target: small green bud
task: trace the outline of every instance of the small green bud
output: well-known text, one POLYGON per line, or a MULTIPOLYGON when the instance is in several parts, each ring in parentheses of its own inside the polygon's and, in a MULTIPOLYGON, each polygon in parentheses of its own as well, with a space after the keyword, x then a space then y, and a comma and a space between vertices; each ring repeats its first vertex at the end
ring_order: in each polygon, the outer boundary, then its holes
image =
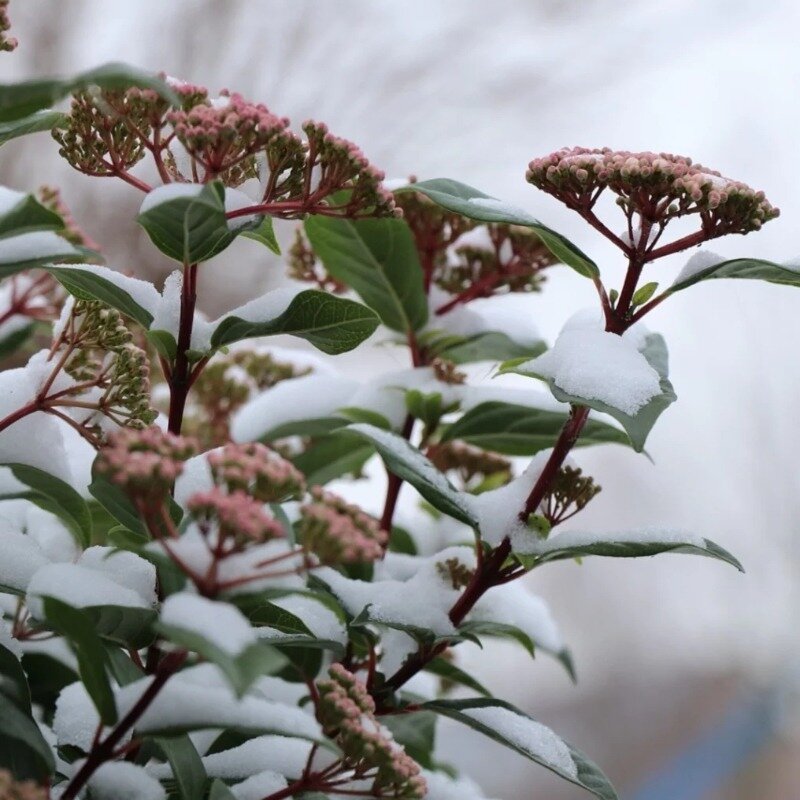
POLYGON ((638 288, 632 298, 632 306, 637 307, 646 303, 654 296, 659 284, 656 282, 650 282, 638 288))
POLYGON ((551 530, 551 524, 545 517, 535 514, 530 514, 527 520, 526 525, 529 529, 538 535, 543 540, 547 538, 551 530))

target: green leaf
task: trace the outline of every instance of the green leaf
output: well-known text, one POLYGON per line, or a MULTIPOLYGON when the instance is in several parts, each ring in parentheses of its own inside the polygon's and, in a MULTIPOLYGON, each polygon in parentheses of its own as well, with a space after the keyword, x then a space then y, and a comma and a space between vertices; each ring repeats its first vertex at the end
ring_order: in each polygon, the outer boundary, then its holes
POLYGON ((765 260, 740 258, 742 259, 723 260, 698 271, 686 278, 678 280, 665 290, 665 294, 672 294, 687 288, 699 282, 712 279, 735 279, 760 280, 776 284, 794 286, 800 286, 800 271, 797 267, 779 264, 765 260))
POLYGON ((478 681, 451 661, 438 657, 428 663, 424 670, 439 677, 448 682, 464 686, 473 690, 485 697, 492 697, 491 692, 487 689, 478 681))
MULTIPOLYGON (((119 311, 142 326, 146 331, 154 319, 152 313, 137 302, 122 286, 125 277, 105 268, 98 268, 108 272, 108 278, 87 269, 62 266, 58 267, 49 267, 48 271, 62 284, 67 291, 78 299, 99 301, 119 311)), ((154 300, 159 296, 153 286, 154 300)))
POLYGON ((650 282, 638 288, 634 294, 631 301, 631 306, 635 308, 648 302, 654 295, 658 287, 658 282, 650 282))
POLYGON ((313 215, 305 222, 305 230, 314 251, 332 276, 355 290, 366 304, 376 311, 385 325, 393 330, 406 333, 418 330, 427 323, 428 309, 423 282, 423 273, 412 234, 406 223, 399 219, 367 219, 355 221, 313 215))
POLYGON ((43 597, 45 619, 49 626, 65 637, 77 657, 80 677, 96 708, 104 725, 114 725, 117 720, 117 712, 116 703, 107 672, 108 656, 91 619, 83 610, 74 608, 53 597, 43 597))
POLYGON ((552 561, 579 558, 589 555, 622 558, 647 557, 669 552, 707 556, 723 561, 744 572, 742 565, 732 554, 709 539, 693 537, 688 534, 684 537, 664 534, 660 539, 658 533, 644 532, 637 538, 636 534, 615 535, 614 533, 598 534, 594 537, 578 532, 565 531, 535 545, 530 554, 534 567, 552 561))
POLYGON ((285 310, 273 319, 263 320, 244 319, 233 314, 223 317, 210 339, 212 347, 217 348, 248 338, 280 334, 290 334, 306 340, 325 353, 334 355, 352 350, 372 335, 379 323, 379 319, 372 310, 359 303, 315 290, 304 290, 294 297, 285 310))
POLYGON ((432 353, 456 364, 463 364, 481 361, 504 361, 516 358, 532 359, 541 354, 547 349, 545 341, 526 343, 517 342, 504 333, 491 331, 468 336, 447 336, 433 343, 432 353))
POLYGON ((188 735, 184 734, 176 737, 160 737, 155 739, 157 745, 162 751, 170 765, 177 785, 179 797, 183 800, 197 800, 203 796, 207 779, 206 771, 200 756, 188 735))
MULTIPOLYGON (((459 419, 445 429, 441 437, 442 441, 460 440, 484 449, 512 456, 529 456, 553 446, 569 414, 496 401, 490 401, 478 405, 469 410, 459 419)), ((630 439, 624 432, 605 422, 590 418, 586 423, 575 446, 580 447, 601 444, 614 444, 631 445, 630 439)))
POLYGON ((166 639, 192 651, 220 667, 237 695, 241 697, 256 679, 263 676, 274 674, 284 668, 287 662, 285 657, 275 649, 259 642, 250 645, 239 654, 233 655, 202 635, 193 631, 160 622, 155 627, 166 639))
POLYGON ((26 780, 30 779, 42 781, 52 774, 55 768, 53 753, 43 736, 36 722, 4 693, 0 691, 0 768, 7 769, 19 780, 26 780))
POLYGON ((275 254, 280 255, 281 251, 274 232, 273 219, 269 216, 264 216, 257 228, 250 230, 246 230, 241 234, 243 237, 252 239, 264 245, 275 254))
POLYGON ((4 646, 0 644, 0 694, 6 697, 17 706, 20 710, 29 715, 31 714, 31 698, 26 676, 18 657, 4 646))
POLYGON ((4 463, 0 465, 8 467, 16 479, 34 491, 30 499, 46 510, 57 515, 65 524, 83 549, 91 543, 92 522, 87 503, 71 486, 60 479, 35 467, 17 463, 4 463))
POLYGON ((506 702, 494 699, 467 699, 463 700, 437 700, 425 703, 422 707, 462 723, 552 771, 568 781, 587 790, 600 800, 619 800, 617 793, 601 770, 578 750, 562 740, 548 728, 506 702), (471 712, 482 716, 473 716, 471 712))
POLYGON ((308 448, 293 459, 293 463, 306 477, 308 485, 322 485, 345 474, 358 474, 374 453, 372 445, 359 440, 343 438, 338 436, 327 436, 314 441, 308 448))
POLYGON ((90 493, 109 513, 115 519, 127 529, 139 535, 148 541, 150 537, 137 511, 125 493, 117 486, 101 476, 95 475, 88 488, 90 493))
POLYGON ((229 226, 225 206, 225 188, 221 181, 215 181, 200 187, 194 184, 184 184, 187 193, 177 195, 171 194, 174 184, 157 189, 148 196, 137 219, 157 248, 167 256, 183 264, 191 264, 209 260, 227 248, 238 235, 257 228, 261 221, 243 224, 237 227, 229 226), (166 192, 165 200, 158 202, 157 192, 166 192))
POLYGON ((436 509, 474 528, 478 527, 478 521, 469 502, 467 495, 458 491, 436 467, 424 455, 401 436, 367 424, 353 424, 334 434, 338 436, 357 436, 371 443, 379 453, 389 471, 414 486, 421 495, 436 509))
POLYGON ((475 220, 488 223, 500 223, 524 226, 537 232, 541 240, 556 258, 574 269, 580 274, 590 278, 599 275, 599 270, 596 264, 578 248, 564 237, 541 223, 525 211, 508 205, 468 185, 449 179, 433 179, 412 184, 398 191, 413 191, 422 193, 435 203, 449 210, 475 220))
POLYGON ((658 373, 660 381, 660 392, 649 401, 634 415, 629 415, 614 407, 597 400, 569 394, 558 387, 554 380, 544 378, 522 364, 512 362, 501 366, 499 374, 509 372, 538 378, 546 381, 553 395, 557 400, 574 405, 585 406, 608 414, 620 422, 627 433, 636 452, 642 452, 648 435, 658 418, 677 398, 671 383, 668 378, 668 354, 666 344, 660 334, 648 334, 645 338, 645 345, 640 351, 650 366, 658 373))
POLYGON ((104 89, 124 89, 135 86, 154 90, 173 105, 180 106, 180 100, 171 88, 162 80, 151 73, 120 63, 109 63, 67 79, 37 79, 14 84, 0 85, 0 123, 25 118, 38 111, 46 108, 75 91, 93 86, 97 86, 104 89))
MULTIPOLYGON (((29 233, 40 231, 59 231, 64 229, 64 222, 61 216, 55 212, 47 208, 31 194, 14 193, 19 195, 20 199, 12 208, 0 216, 0 240, 29 233)), ((65 241, 65 248, 70 244, 65 241)))
POLYGON ((34 333, 37 326, 35 321, 25 326, 14 331, 0 341, 0 360, 4 359, 21 349, 34 333))
POLYGON ((29 116, 6 123, 0 123, 0 146, 13 139, 32 133, 52 130, 67 116, 63 113, 54 111, 37 111, 29 116))
POLYGON ((572 680, 576 682, 576 676, 573 659, 570 652, 567 648, 556 650, 543 646, 540 642, 536 641, 520 628, 514 625, 486 620, 469 620, 461 625, 458 633, 472 637, 479 637, 483 635, 516 640, 533 658, 538 648, 558 659, 564 667, 572 680))
POLYGON ((98 635, 103 639, 131 648, 140 649, 151 644, 154 638, 153 624, 157 618, 157 613, 154 609, 126 606, 109 605, 89 606, 80 609, 90 619, 98 635))

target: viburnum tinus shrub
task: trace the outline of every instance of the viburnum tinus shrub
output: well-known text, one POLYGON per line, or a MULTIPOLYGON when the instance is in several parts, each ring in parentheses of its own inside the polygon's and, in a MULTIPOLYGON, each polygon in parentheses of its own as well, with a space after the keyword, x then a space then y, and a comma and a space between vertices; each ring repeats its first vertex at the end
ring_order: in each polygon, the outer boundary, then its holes
POLYGON ((701 280, 726 277, 799 284, 798 272, 769 262, 695 254, 673 284, 659 292, 657 260, 725 234, 750 233, 778 214, 760 193, 675 155, 572 149, 530 162, 528 181, 574 210, 618 247, 628 270, 621 288, 611 289, 590 257, 531 216, 454 180, 409 181, 388 188, 356 147, 310 121, 299 136, 284 119, 232 92, 213 97, 201 87, 109 65, 74 78, 0 87, 0 141, 50 129, 66 161, 86 175, 118 178, 143 195, 138 222, 175 267, 162 288, 108 265, 66 211, 56 190, 0 190, 0 348, 10 367, 0 374, 0 462, 3 466, 0 545, 0 796, 11 798, 278 800, 291 797, 481 799, 479 787, 436 758, 436 724, 442 715, 478 731, 604 800, 617 796, 599 767, 545 726, 491 693, 459 664, 459 644, 505 637, 573 665, 549 610, 519 579, 554 560, 686 552, 739 563, 721 547, 700 536, 668 530, 598 533, 562 529, 601 489, 570 455, 583 446, 613 444, 641 451, 658 416, 674 401, 664 340, 638 323, 667 298, 701 280), (279 252, 272 219, 302 220, 286 257, 291 282, 211 321, 195 310, 197 276, 211 258, 249 245, 279 252), (556 264, 566 264, 597 287, 598 309, 573 315, 549 350, 525 315, 509 313, 508 295, 539 291, 556 264), (333 356, 361 345, 380 326, 408 367, 388 374, 348 378, 320 356, 273 346, 270 337, 288 333, 333 356), (530 390, 470 383, 470 366, 480 361, 532 379, 530 390), (387 476, 370 507, 355 505, 349 490, 380 458, 387 476), (619 206, 616 221, 599 217, 597 201, 612 195, 619 206), (71 94, 66 114, 49 107, 71 94))

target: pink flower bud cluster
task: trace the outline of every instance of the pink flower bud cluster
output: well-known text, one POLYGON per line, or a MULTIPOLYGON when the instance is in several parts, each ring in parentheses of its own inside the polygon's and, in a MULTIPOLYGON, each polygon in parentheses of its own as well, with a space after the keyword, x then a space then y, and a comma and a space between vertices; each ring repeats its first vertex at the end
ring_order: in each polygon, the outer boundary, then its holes
MULTIPOLYGON (((290 120, 273 115, 264 105, 248 102, 237 92, 213 101, 205 99, 187 110, 179 110, 168 112, 166 119, 174 128, 176 136, 188 152, 212 176, 227 174, 233 167, 242 166, 244 161, 271 146, 299 150, 299 144, 295 136, 287 130, 290 120)), ((255 165, 253 161, 237 172, 238 183, 255 174, 255 165)))
POLYGON ((32 781, 17 782, 8 770, 2 769, 0 772, 0 800, 48 800, 49 794, 46 788, 39 786, 32 781))
POLYGON ((372 790, 375 796, 415 799, 425 797, 428 790, 418 764, 382 731, 375 717, 375 704, 366 687, 359 679, 340 664, 334 664, 329 671, 330 679, 318 683, 320 699, 319 714, 321 723, 328 734, 335 737, 349 765, 357 776, 373 779, 372 790))
POLYGON ((371 165, 360 149, 353 143, 330 133, 326 124, 308 120, 302 126, 308 140, 309 167, 319 166, 320 172, 319 185, 315 192, 328 195, 341 190, 348 190, 349 194, 341 204, 345 216, 355 216, 361 209, 372 208, 374 216, 402 216, 402 212, 395 205, 394 195, 380 184, 385 178, 384 173, 371 165))
POLYGON ((358 563, 371 562, 381 557, 388 538, 386 532, 381 529, 377 521, 355 506, 347 503, 340 497, 319 487, 313 487, 311 491, 312 501, 302 506, 298 533, 306 550, 313 553, 325 564, 358 563))
POLYGON ((209 453, 207 457, 215 482, 225 486, 229 492, 239 491, 245 492, 262 503, 278 502, 301 497, 305 489, 305 481, 301 472, 292 464, 277 453, 260 443, 235 444, 231 443, 209 453))
POLYGON ((106 446, 101 449, 95 464, 95 471, 133 496, 143 498, 161 497, 168 492, 176 479, 182 474, 185 461, 197 452, 193 440, 166 432, 155 425, 139 430, 123 428, 110 435, 106 446))
POLYGON ((218 523, 220 540, 229 542, 229 552, 239 551, 248 542, 261 543, 284 536, 282 525, 265 511, 263 504, 254 499, 243 491, 237 490, 229 494, 217 487, 208 491, 195 493, 188 500, 188 509, 196 519, 204 519, 218 523))
POLYGON ((745 184, 724 177, 719 173, 692 162, 690 158, 664 153, 615 151, 608 148, 594 149, 576 147, 562 149, 548 156, 531 161, 526 176, 528 182, 558 198, 571 207, 578 207, 607 188, 619 197, 618 202, 623 208, 635 210, 651 222, 658 222, 691 213, 709 213, 718 230, 712 235, 727 233, 746 233, 760 228, 763 223, 778 216, 779 210, 769 203, 762 192, 754 190, 745 184))
POLYGON ((11 26, 8 14, 8 6, 9 0, 0 0, 0 52, 9 52, 14 50, 18 45, 17 39, 6 35, 11 26))

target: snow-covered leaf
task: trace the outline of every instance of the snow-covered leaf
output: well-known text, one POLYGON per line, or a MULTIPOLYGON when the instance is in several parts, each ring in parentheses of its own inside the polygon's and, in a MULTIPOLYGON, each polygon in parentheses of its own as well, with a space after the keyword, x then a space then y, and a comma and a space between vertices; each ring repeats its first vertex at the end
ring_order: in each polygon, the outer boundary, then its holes
POLYGON ((286 658, 274 649, 259 642, 253 629, 247 619, 236 607, 224 602, 212 601, 186 592, 169 596, 163 605, 160 620, 156 627, 165 638, 198 654, 205 660, 215 664, 223 671, 237 695, 241 698, 256 679, 264 675, 273 674, 281 670, 287 663, 286 658))
POLYGON ((75 489, 62 480, 40 469, 28 465, 16 463, 4 463, 0 465, 8 467, 15 478, 33 490, 28 498, 44 509, 58 516, 67 526, 82 547, 89 546, 92 530, 92 519, 86 502, 75 489))
POLYGON ((313 215, 305 222, 305 229, 312 247, 332 276, 355 290, 367 305, 376 311, 385 325, 393 330, 406 333, 420 329, 427 322, 428 310, 423 283, 423 274, 413 237, 406 223, 398 219, 367 219, 355 221, 313 215))
POLYGON ((60 282, 69 293, 79 299, 99 301, 119 311, 126 316, 138 323, 147 330, 152 322, 154 311, 160 299, 160 295, 153 285, 145 281, 129 277, 107 267, 88 265, 70 265, 50 267, 48 271, 60 282))
POLYGON ((516 341, 506 333, 495 331, 488 331, 468 336, 452 335, 435 339, 432 344, 432 353, 456 364, 463 364, 481 361, 504 361, 517 358, 534 358, 546 350, 546 343, 542 340, 535 342, 524 342, 516 341))
POLYGON ((52 130, 67 116, 61 112, 45 110, 40 110, 28 116, 5 123, 0 123, 0 146, 13 139, 32 133, 52 130))
POLYGON ((62 262, 77 262, 86 256, 82 249, 77 248, 53 231, 38 231, 0 239, 0 278, 5 278, 25 270, 62 262))
POLYGON ((471 506, 463 493, 458 491, 436 467, 424 455, 401 436, 368 424, 357 423, 346 427, 335 435, 340 436, 357 436, 371 443, 381 456, 390 472, 414 486, 425 499, 441 512, 473 527, 477 527, 478 523, 471 506))
MULTIPOLYGON (((460 440, 482 448, 513 456, 527 456, 552 447, 568 417, 567 412, 561 413, 554 411, 496 401, 491 401, 476 405, 443 431, 442 441, 460 440)), ((630 445, 630 440, 624 432, 613 426, 600 420, 590 418, 586 423, 577 442, 576 447, 610 443, 630 445)))
POLYGON ((600 274, 597 265, 577 247, 564 237, 541 223, 525 211, 493 198, 470 186, 450 179, 432 179, 411 184, 400 191, 413 191, 422 193, 435 203, 449 210, 482 222, 520 225, 534 230, 548 249, 560 260, 574 269, 580 274, 590 278, 600 274))
POLYGON ((55 231, 64 229, 64 222, 60 215, 46 207, 32 195, 19 192, 0 186, 0 239, 4 239, 38 231, 55 231))
POLYGON ((114 725, 117 720, 117 707, 107 671, 107 654, 90 617, 83 611, 54 598, 46 597, 44 601, 44 616, 49 626, 65 637, 77 657, 80 677, 104 725, 114 725))
MULTIPOLYGON (((627 433, 635 450, 641 452, 651 429, 663 411, 677 399, 675 392, 668 378, 668 356, 666 344, 662 336, 653 333, 645 335, 643 346, 638 351, 620 337, 615 337, 625 349, 624 356, 639 353, 643 356, 642 366, 651 368, 656 388, 651 395, 640 403, 641 397, 636 397, 636 410, 628 413, 619 407, 591 396, 569 393, 560 387, 562 359, 559 366, 559 353, 555 348, 532 362, 521 363, 511 362, 502 366, 500 372, 514 373, 541 379, 547 382, 554 397, 561 402, 584 406, 606 413, 619 421, 627 433), (553 369, 548 368, 546 377, 540 370, 545 366, 540 360, 555 354, 551 360, 553 369)), ((580 374, 581 383, 587 385, 600 385, 623 398, 617 402, 628 401, 628 382, 635 381, 634 389, 639 390, 641 369, 637 369, 636 374, 616 372, 611 366, 605 365, 583 349, 579 355, 578 346, 584 345, 586 341, 570 343, 577 346, 568 351, 570 361, 569 370, 575 376, 573 356, 585 359, 584 366, 591 372, 590 381, 585 380, 586 372, 580 374)))
POLYGON ((180 100, 166 82, 153 74, 122 63, 108 63, 101 66, 66 79, 38 79, 12 84, 0 85, 0 122, 19 120, 48 107, 75 91, 95 86, 105 89, 125 89, 131 87, 139 87, 153 90, 174 105, 180 105, 180 100))
POLYGON ((701 251, 696 253, 666 292, 670 294, 683 290, 701 281, 726 278, 735 279, 760 280, 781 285, 800 286, 800 267, 789 264, 781 264, 759 259, 750 259, 744 258, 728 260, 715 258, 701 251))
POLYGON ((568 781, 587 790, 600 800, 618 800, 618 795, 607 778, 598 767, 579 751, 568 744, 547 727, 505 702, 493 699, 467 699, 463 700, 437 700, 424 703, 422 707, 462 723, 552 771, 568 781))
POLYGON ((325 353, 338 354, 352 350, 372 335, 379 323, 379 319, 372 310, 359 303, 315 290, 305 290, 288 299, 283 290, 278 290, 229 313, 214 323, 215 328, 210 340, 211 347, 217 348, 248 338, 280 334, 289 334, 306 340, 325 353))
POLYGON ((531 557, 532 564, 537 565, 558 560, 580 558, 588 555, 622 558, 645 557, 672 552, 708 556, 725 562, 744 572, 742 565, 732 554, 709 539, 681 531, 657 530, 640 530, 636 531, 597 533, 574 531, 564 531, 544 540, 531 540, 530 546, 522 549, 523 554, 531 557))

